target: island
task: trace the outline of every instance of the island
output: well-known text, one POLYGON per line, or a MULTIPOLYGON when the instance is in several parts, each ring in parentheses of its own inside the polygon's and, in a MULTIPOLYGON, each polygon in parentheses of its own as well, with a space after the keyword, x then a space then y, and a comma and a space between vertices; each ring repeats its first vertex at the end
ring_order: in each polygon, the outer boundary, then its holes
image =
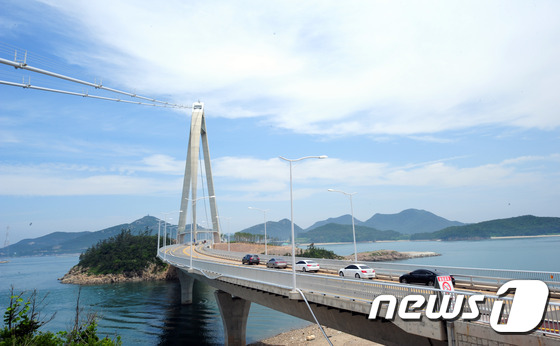
POLYGON ((82 253, 78 264, 71 268, 69 272, 59 279, 61 283, 83 285, 162 280, 173 280, 177 278, 175 268, 163 262, 155 256, 154 251, 157 247, 157 236, 149 235, 148 231, 135 235, 129 230, 122 230, 120 234, 99 242, 82 253))
MULTIPOLYGON (((414 258, 440 256, 440 254, 433 252, 410 252, 412 251, 404 252, 400 252, 393 250, 376 250, 378 251, 362 252, 357 254, 358 261, 373 262, 389 261, 402 260, 414 258)), ((353 260, 355 255, 351 254, 353 255, 344 256, 344 259, 349 260, 353 260)))

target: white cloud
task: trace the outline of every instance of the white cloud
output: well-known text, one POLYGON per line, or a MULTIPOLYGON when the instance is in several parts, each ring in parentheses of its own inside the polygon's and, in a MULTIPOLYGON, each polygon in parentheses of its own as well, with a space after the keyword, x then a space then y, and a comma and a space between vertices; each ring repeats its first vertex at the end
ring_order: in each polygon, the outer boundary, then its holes
POLYGON ((128 172, 148 172, 182 176, 184 172, 185 162, 184 160, 181 161, 167 155, 159 154, 155 154, 144 158, 136 165, 126 165, 118 168, 119 171, 128 172))
MULTIPOLYGON (((470 167, 461 167, 447 163, 454 158, 431 162, 411 164, 399 167, 386 163, 347 161, 335 158, 323 160, 306 160, 293 163, 292 167, 294 188, 301 194, 307 189, 309 195, 314 187, 329 188, 355 188, 373 186, 436 186, 440 188, 491 186, 511 186, 541 180, 539 172, 529 173, 522 170, 522 165, 528 161, 545 162, 551 160, 558 160, 558 154, 550 157, 516 158, 499 163, 470 167)), ((146 195, 180 190, 184 162, 165 155, 154 155, 142 159, 143 165, 133 166, 123 166, 116 169, 108 169, 83 165, 60 164, 22 165, 4 165, 0 167, 0 189, 3 195, 112 195, 119 194, 146 195), (145 176, 142 172, 158 175, 145 176), (168 175, 179 176, 170 180, 168 175)), ((221 189, 239 194, 258 196, 280 196, 285 192, 289 183, 289 164, 277 158, 265 160, 243 157, 224 157, 212 161, 214 177, 222 182, 221 189)))
POLYGON ((90 195, 150 195, 180 191, 183 179, 180 171, 177 172, 175 161, 163 155, 154 155, 143 160, 144 165, 109 168, 75 164, 53 163, 26 165, 0 165, 0 195, 11 196, 67 196, 90 195), (143 172, 163 174, 163 178, 161 175, 139 176, 143 172), (176 178, 169 178, 170 174, 180 176, 176 178))
MULTIPOLYGON (((508 187, 514 189, 521 185, 527 184, 546 185, 550 184, 550 178, 543 177, 541 171, 527 172, 521 165, 530 159, 521 157, 500 162, 470 167, 461 167, 457 164, 451 164, 447 161, 460 161, 461 157, 423 163, 413 163, 399 167, 386 163, 347 161, 335 158, 303 161, 293 168, 293 176, 295 188, 320 186, 324 188, 326 183, 329 188, 358 188, 377 186, 408 187, 431 187, 440 189, 488 187, 508 187)), ((222 188, 232 191, 260 195, 264 193, 274 196, 289 184, 289 169, 286 163, 276 159, 262 160, 251 158, 242 158, 229 157, 219 159, 214 162, 214 172, 217 177, 232 179, 237 182, 231 186, 224 184, 222 188)), ((529 160, 543 162, 558 161, 558 154, 545 157, 534 157, 529 160)))
POLYGON ((164 193, 175 192, 181 187, 182 179, 168 180, 165 181, 151 178, 146 178, 112 175, 95 175, 81 178, 79 177, 63 177, 44 174, 40 176, 26 175, 19 175, 1 174, 0 189, 3 195, 32 196, 67 196, 90 195, 150 195, 164 193))
POLYGON ((560 81, 560 47, 555 43, 560 29, 560 11, 557 2, 435 2, 355 2, 351 4, 316 2, 215 2, 187 3, 176 1, 157 4, 147 1, 93 2, 44 1, 69 17, 80 28, 72 31, 84 38, 85 50, 65 52, 77 64, 84 64, 122 84, 151 94, 164 90, 178 98, 185 95, 211 102, 220 115, 231 117, 267 115, 275 125, 302 133, 339 134, 391 134, 404 135, 429 134, 490 124, 551 129, 560 125, 556 112, 560 104, 555 92, 560 81))

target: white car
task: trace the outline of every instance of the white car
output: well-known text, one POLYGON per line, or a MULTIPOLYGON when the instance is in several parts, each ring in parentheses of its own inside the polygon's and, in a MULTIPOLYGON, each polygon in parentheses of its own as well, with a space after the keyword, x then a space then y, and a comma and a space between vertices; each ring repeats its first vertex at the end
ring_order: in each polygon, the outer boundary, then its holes
POLYGON ((295 270, 306 272, 311 271, 318 272, 320 268, 319 264, 316 262, 312 260, 301 260, 295 263, 295 270))
POLYGON ((351 264, 339 270, 339 276, 342 277, 348 276, 346 277, 364 278, 373 279, 376 277, 374 269, 364 264, 351 264))

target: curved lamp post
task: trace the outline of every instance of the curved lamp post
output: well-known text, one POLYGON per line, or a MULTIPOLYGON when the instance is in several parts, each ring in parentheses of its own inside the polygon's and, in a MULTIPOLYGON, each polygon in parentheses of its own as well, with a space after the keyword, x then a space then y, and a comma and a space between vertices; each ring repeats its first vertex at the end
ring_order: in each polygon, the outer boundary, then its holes
POLYGON ((354 220, 353 209, 352 196, 357 193, 348 193, 343 191, 331 189, 328 189, 329 192, 338 192, 343 194, 349 197, 350 201, 351 208, 352 226, 353 235, 354 249, 354 258, 356 264, 357 262, 357 251, 356 240, 355 231, 354 220))
POLYGON ((264 229, 265 251, 265 255, 268 255, 267 250, 267 239, 266 216, 266 212, 270 210, 267 209, 265 210, 257 208, 252 207, 248 207, 248 209, 257 210, 263 212, 264 216, 264 229))
POLYGON ((314 158, 319 159, 324 159, 328 157, 325 154, 320 156, 308 156, 296 159, 288 159, 281 156, 279 158, 286 161, 290 162, 290 195, 291 217, 291 225, 292 247, 292 274, 293 288, 293 292, 296 292, 296 284, 295 261, 295 238, 294 229, 293 206, 293 194, 292 171, 292 163, 306 159, 314 158))
MULTIPOLYGON (((195 223, 193 226, 191 221, 191 225, 190 246, 190 270, 192 270, 193 246, 194 248, 193 239, 193 232, 196 232, 196 228, 197 226, 195 223)), ((196 208, 196 202, 199 200, 206 199, 215 198, 215 196, 206 196, 194 199, 190 199, 186 198, 187 200, 191 200, 192 201, 193 209, 196 208)))

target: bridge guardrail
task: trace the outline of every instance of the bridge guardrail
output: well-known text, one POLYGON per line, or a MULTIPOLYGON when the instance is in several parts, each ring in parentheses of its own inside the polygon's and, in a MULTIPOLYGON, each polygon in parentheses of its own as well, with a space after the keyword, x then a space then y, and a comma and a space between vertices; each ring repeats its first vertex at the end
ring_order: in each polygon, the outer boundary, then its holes
MULTIPOLYGON (((361 280, 303 273, 297 273, 297 286, 300 290, 338 297, 359 300, 370 304, 376 296, 384 294, 395 296, 399 302, 404 297, 412 294, 421 295, 425 297, 442 292, 441 290, 434 288, 366 280, 361 280)), ((235 278, 261 284, 286 288, 292 288, 292 275, 291 271, 272 270, 250 266, 241 266, 202 260, 193 258, 193 268, 205 272, 220 276, 235 278)), ((549 302, 544 317, 544 322, 538 332, 545 334, 560 336, 560 303, 549 302)), ((477 322, 489 324, 490 313, 496 300, 504 301, 502 315, 506 320, 514 300, 510 297, 498 297, 494 295, 485 295, 485 300, 478 305, 482 315, 477 322)), ((165 254, 166 261, 178 267, 189 268, 190 257, 182 257, 171 254, 165 254)), ((455 294, 470 296, 477 293, 456 290, 455 294)), ((241 259, 238 254, 230 254, 232 259, 241 259)), ((468 312, 468 308, 466 304, 463 311, 468 312)), ((160 249, 160 259, 164 257, 160 249)))
MULTIPOLYGON (((517 279, 528 280, 539 280, 545 282, 551 291, 556 294, 560 294, 560 272, 532 271, 525 271, 502 269, 494 269, 427 265, 405 264, 397 263, 360 261, 360 263, 364 263, 369 265, 375 269, 377 275, 383 276, 387 276, 392 280, 397 280, 400 275, 404 274, 417 269, 436 269, 453 275, 458 283, 464 285, 474 287, 481 286, 498 287, 508 281, 517 279)), ((321 268, 337 272, 341 268, 349 264, 353 263, 353 261, 344 260, 312 259, 320 264, 321 268)), ((225 258, 234 260, 242 258, 245 253, 211 249, 205 248, 206 252, 225 258)), ((288 260, 287 256, 267 255, 269 256, 258 254, 263 263, 274 257, 283 257, 288 260)), ((296 257, 296 261, 308 258, 296 257)))

